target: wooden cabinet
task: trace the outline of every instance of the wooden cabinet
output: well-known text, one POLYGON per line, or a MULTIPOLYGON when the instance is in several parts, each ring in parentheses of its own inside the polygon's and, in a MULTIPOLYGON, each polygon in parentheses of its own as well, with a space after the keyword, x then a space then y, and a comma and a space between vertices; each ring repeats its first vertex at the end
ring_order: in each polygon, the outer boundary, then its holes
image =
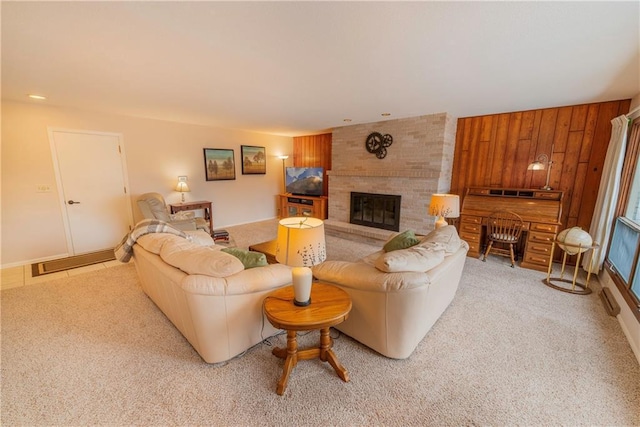
POLYGON ((524 233, 521 239, 522 259, 520 266, 527 268, 546 271, 550 261, 552 245, 559 228, 562 208, 563 193, 559 191, 544 191, 532 189, 508 189, 481 187, 471 187, 467 191, 463 202, 459 227, 459 233, 461 238, 469 243, 470 249, 467 256, 479 257, 482 253, 485 237, 486 218, 494 211, 512 211, 521 216, 524 222, 524 233))
POLYGON ((327 217, 327 197, 318 197, 293 195, 289 193, 279 195, 280 203, 279 214, 281 218, 296 216, 306 216, 325 220, 327 217))

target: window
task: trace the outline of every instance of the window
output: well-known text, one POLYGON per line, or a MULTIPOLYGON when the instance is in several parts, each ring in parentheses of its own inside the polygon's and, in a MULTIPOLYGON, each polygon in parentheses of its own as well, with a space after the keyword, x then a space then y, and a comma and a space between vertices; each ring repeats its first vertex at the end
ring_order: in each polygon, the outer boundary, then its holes
POLYGON ((620 184, 620 194, 616 210, 617 215, 606 259, 605 266, 609 272, 614 282, 640 322, 640 164, 639 160, 640 148, 640 118, 636 118, 630 127, 630 133, 627 145, 623 169, 620 184))

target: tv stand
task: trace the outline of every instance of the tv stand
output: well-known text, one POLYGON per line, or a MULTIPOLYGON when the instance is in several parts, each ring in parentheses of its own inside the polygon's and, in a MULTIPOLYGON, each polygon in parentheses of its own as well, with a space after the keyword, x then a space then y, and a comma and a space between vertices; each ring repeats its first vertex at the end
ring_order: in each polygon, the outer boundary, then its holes
POLYGON ((324 196, 317 197, 311 196, 296 195, 289 193, 284 193, 279 195, 279 217, 283 218, 295 216, 306 216, 321 219, 327 219, 327 202, 328 198, 324 196))

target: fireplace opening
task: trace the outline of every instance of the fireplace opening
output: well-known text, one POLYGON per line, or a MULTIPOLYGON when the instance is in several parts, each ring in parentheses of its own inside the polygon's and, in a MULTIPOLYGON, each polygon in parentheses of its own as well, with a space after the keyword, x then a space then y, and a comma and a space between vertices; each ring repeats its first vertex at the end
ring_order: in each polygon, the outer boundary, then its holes
POLYGON ((400 221, 400 217, 401 195, 396 195, 375 194, 367 193, 351 192, 350 223, 394 231, 399 231, 400 221))

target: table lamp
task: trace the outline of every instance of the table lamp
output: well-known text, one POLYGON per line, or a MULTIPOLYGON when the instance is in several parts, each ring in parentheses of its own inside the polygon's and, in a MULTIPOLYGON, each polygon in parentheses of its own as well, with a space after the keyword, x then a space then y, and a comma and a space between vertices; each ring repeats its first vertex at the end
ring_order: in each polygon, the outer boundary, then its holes
POLYGON ((435 228, 439 228, 448 225, 445 218, 455 218, 459 217, 459 196, 451 194, 432 194, 429 210, 430 215, 439 217, 438 218, 435 224, 435 228))
POLYGON ((187 177, 185 176, 179 176, 178 178, 178 182, 175 188, 175 191, 181 192, 181 200, 183 204, 185 202, 185 198, 184 193, 186 192, 190 192, 190 190, 186 182, 187 177))
POLYGON ((290 217, 280 220, 278 227, 276 253, 276 260, 281 263, 292 267, 292 282, 294 289, 294 305, 299 306, 308 306, 311 302, 310 298, 312 282, 312 272, 309 267, 319 264, 326 259, 324 224, 322 220, 310 217, 290 217))
MULTIPOLYGON (((543 170, 546 168, 547 172, 545 185, 540 189, 545 190, 552 190, 549 184, 551 169, 553 162, 550 157, 545 154, 541 154, 532 162, 528 165, 527 170, 537 171, 538 170, 543 170)), ((554 144, 552 144, 551 155, 553 154, 554 144)))

